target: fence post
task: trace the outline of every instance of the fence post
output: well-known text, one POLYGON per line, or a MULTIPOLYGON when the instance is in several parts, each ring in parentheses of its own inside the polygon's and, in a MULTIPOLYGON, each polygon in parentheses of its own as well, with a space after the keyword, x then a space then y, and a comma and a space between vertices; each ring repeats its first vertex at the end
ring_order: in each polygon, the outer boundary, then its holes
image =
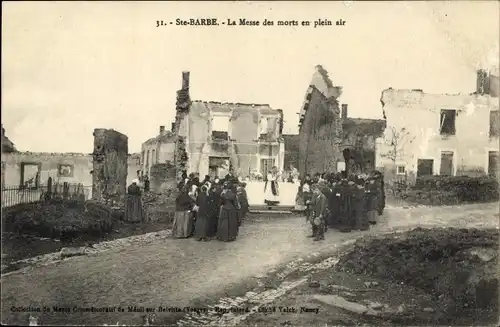
POLYGON ((63 199, 66 200, 68 199, 69 195, 69 186, 67 182, 64 182, 63 187, 63 199))
POLYGON ((50 200, 52 197, 52 181, 53 183, 52 177, 49 177, 47 181, 47 193, 45 199, 46 200, 50 200))

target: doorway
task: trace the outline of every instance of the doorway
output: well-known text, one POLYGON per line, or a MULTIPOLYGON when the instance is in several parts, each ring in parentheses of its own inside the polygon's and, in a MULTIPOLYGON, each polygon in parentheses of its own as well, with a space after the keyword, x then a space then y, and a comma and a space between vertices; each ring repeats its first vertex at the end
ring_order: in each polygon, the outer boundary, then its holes
POLYGON ((442 150, 441 155, 440 175, 451 176, 455 175, 454 174, 454 163, 453 165, 454 153, 451 151, 443 151, 442 150))
POLYGON ((498 163, 499 152, 497 151, 489 151, 488 156, 488 175, 494 178, 498 178, 498 169, 499 161, 498 163))
POLYGON ((419 177, 433 175, 433 159, 418 159, 417 164, 417 177, 419 177))
POLYGON ((212 179, 216 177, 223 178, 229 171, 228 167, 226 167, 226 162, 229 161, 229 157, 211 157, 213 156, 209 157, 209 166, 208 173, 209 175, 212 179))
POLYGON ((275 164, 275 163, 274 159, 270 158, 266 159, 261 159, 260 167, 262 176, 266 177, 268 173, 272 168, 275 164))

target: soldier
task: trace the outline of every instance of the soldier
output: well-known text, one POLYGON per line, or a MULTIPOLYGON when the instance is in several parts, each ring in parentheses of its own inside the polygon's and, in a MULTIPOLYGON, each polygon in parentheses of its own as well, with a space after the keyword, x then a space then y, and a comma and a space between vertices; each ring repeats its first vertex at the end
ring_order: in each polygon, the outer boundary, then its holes
POLYGON ((320 186, 314 183, 312 187, 313 191, 312 210, 311 221, 314 241, 324 240, 324 231, 325 216, 327 208, 327 200, 324 194, 320 190, 320 186))

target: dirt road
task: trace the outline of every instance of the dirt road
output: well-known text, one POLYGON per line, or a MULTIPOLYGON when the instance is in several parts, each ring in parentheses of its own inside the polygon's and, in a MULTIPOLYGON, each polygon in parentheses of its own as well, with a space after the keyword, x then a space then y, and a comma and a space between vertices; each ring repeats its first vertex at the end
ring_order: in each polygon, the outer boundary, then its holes
POLYGON ((13 312, 13 307, 51 307, 51 313, 34 313, 39 319, 39 324, 99 324, 120 322, 129 324, 140 323, 142 312, 127 312, 129 307, 182 307, 199 298, 209 298, 239 284, 246 279, 263 274, 271 269, 288 261, 316 252, 331 251, 337 243, 367 234, 384 232, 389 229, 416 226, 498 227, 498 204, 493 204, 474 205, 428 209, 424 207, 409 208, 389 207, 378 225, 369 231, 344 234, 333 231, 328 231, 325 241, 319 243, 305 237, 307 231, 303 218, 292 217, 250 223, 243 226, 237 242, 225 243, 215 241, 199 243, 193 239, 181 240, 170 239, 159 243, 131 247, 118 251, 109 251, 96 256, 72 258, 54 265, 34 269, 26 273, 12 274, 2 278, 2 324, 22 324, 28 322, 29 312, 13 312), (74 308, 92 307, 124 307, 125 313, 92 313, 73 312, 74 308), (53 312, 53 306, 69 308, 70 312, 53 312))

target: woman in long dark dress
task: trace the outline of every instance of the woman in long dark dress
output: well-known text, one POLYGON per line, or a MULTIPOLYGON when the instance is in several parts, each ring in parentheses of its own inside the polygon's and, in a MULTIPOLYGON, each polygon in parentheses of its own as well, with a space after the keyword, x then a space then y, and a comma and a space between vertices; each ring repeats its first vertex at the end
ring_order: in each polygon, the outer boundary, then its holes
POLYGON ((210 212, 209 208, 210 204, 208 200, 210 196, 209 194, 208 185, 203 185, 198 193, 196 202, 197 208, 197 216, 195 226, 195 234, 194 234, 198 241, 207 241, 209 236, 210 227, 210 212))
POLYGON ((214 181, 214 185, 211 185, 209 193, 211 200, 209 205, 209 209, 211 220, 210 218, 210 223, 211 229, 210 227, 209 233, 210 237, 214 237, 217 235, 218 223, 221 205, 221 196, 222 189, 219 183, 214 181))
POLYGON ((377 189, 376 180, 371 177, 367 179, 365 188, 366 202, 366 208, 368 220, 370 224, 375 225, 377 222, 377 210, 378 206, 377 189))
POLYGON ((249 208, 247 195, 246 188, 245 190, 246 183, 242 182, 237 188, 237 196, 239 203, 240 207, 239 224, 241 227, 241 224, 246 215, 249 211, 249 208))
POLYGON ((186 184, 182 189, 176 199, 176 209, 172 231, 172 236, 175 238, 185 238, 189 237, 192 231, 192 210, 195 203, 189 195, 189 191, 190 185, 186 184))
POLYGON ((351 232, 353 225, 353 202, 354 188, 352 187, 354 183, 350 182, 346 179, 342 179, 340 183, 340 196, 339 201, 340 205, 339 220, 339 230, 342 232, 351 232))
POLYGON ((127 190, 127 203, 125 213, 125 220, 129 222, 142 222, 144 217, 143 212, 142 201, 141 196, 142 192, 138 184, 138 180, 134 179, 132 183, 127 190))
POLYGON ((224 242, 233 241, 235 240, 238 233, 238 219, 239 211, 237 201, 237 194, 233 190, 233 186, 231 183, 227 183, 225 188, 221 195, 222 206, 220 212, 218 227, 217 232, 217 239, 224 242))

